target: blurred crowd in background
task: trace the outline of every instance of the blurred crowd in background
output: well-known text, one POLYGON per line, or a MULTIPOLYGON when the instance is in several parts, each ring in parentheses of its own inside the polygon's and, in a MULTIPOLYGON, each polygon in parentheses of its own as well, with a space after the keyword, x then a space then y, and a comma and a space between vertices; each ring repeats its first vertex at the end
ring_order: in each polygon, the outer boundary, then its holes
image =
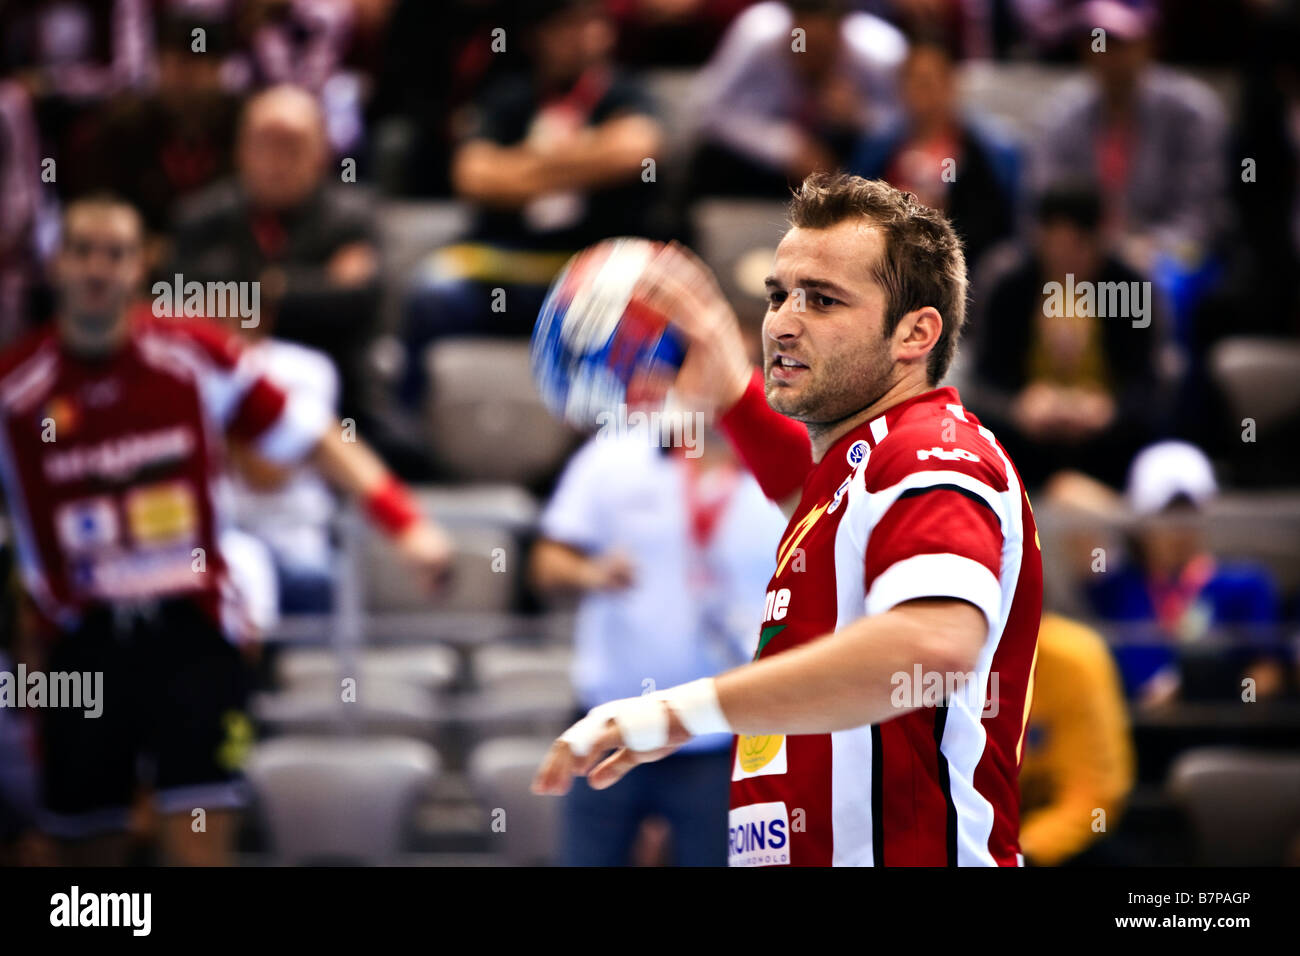
MULTIPOLYGON (((813 170, 839 168, 896 184, 949 215, 966 243, 973 320, 951 381, 1016 460, 1041 518, 1048 583, 1034 718, 1026 741, 1024 847, 1029 862, 1187 862, 1227 820, 1223 809, 1200 821, 1197 787, 1298 773, 1225 749, 1206 767, 1175 760, 1196 744, 1270 748, 1298 738, 1300 580, 1300 4, 1291 0, 529 0, 0 0, 0 347, 50 319, 56 304, 45 270, 69 198, 105 191, 127 198, 145 217, 150 281, 260 282, 261 322, 245 332, 275 352, 283 376, 338 407, 406 480, 458 489, 446 517, 471 498, 518 542, 514 587, 465 592, 457 612, 553 620, 557 593, 576 601, 576 618, 548 637, 417 635, 460 648, 437 699, 463 702, 438 744, 445 763, 424 848, 463 860, 492 844, 485 809, 509 804, 501 782, 527 735, 486 732, 504 698, 537 700, 556 659, 569 689, 557 721, 608 699, 713 673, 752 654, 768 568, 783 525, 711 432, 701 459, 590 440, 550 423, 530 392, 525 345, 548 285, 571 253, 607 236, 684 240, 716 268, 758 350, 765 274, 790 188, 813 170), (1118 314, 1083 301, 1086 287, 1126 290, 1118 314), (505 481, 537 509, 498 496, 505 481), (685 595, 666 620, 663 594, 685 595), (1124 821, 1096 827, 1097 809, 1124 821)), ((718 861, 690 856, 695 824, 725 818, 726 742, 705 742, 658 780, 639 769, 612 804, 578 793, 552 827, 561 837, 508 850, 514 861, 718 861)), ((305 475, 273 491, 242 475, 236 517, 274 556, 278 616, 339 613, 340 538, 329 491, 305 475)), ((1300 862, 1299 820, 1274 852, 1300 862)), ((266 667, 266 687, 280 690, 293 667, 266 667)), ((267 613, 270 644, 284 621, 267 613)))

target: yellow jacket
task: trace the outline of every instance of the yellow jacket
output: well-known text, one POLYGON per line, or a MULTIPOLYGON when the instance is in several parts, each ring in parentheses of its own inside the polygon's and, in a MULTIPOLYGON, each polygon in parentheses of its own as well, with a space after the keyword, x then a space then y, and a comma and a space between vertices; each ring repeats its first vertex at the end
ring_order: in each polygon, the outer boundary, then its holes
POLYGON ((1116 825, 1134 781, 1134 758, 1128 717, 1120 678, 1106 642, 1094 630, 1057 615, 1045 614, 1041 622, 1030 720, 1025 740, 1021 773, 1021 850, 1029 861, 1038 865, 1056 865, 1076 855, 1116 825))

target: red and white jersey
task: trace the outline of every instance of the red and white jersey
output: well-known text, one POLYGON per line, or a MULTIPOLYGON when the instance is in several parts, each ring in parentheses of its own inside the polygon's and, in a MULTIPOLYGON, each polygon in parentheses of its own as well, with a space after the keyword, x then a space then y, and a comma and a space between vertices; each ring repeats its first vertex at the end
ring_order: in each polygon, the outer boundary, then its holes
POLYGON ((899 674, 892 685, 900 706, 927 704, 883 723, 828 734, 737 738, 733 753, 729 847, 731 865, 1020 865, 1018 767, 1030 696, 1042 597, 1041 561, 1033 514, 1014 467, 990 431, 962 407, 956 390, 942 387, 901 403, 842 437, 809 473, 797 508, 779 546, 756 657, 776 655, 909 600, 931 597, 963 598, 983 611, 990 626, 974 672, 963 681, 953 675, 899 674))
POLYGON ((289 397, 260 372, 256 359, 228 331, 207 322, 155 318, 143 310, 132 314, 126 343, 103 362, 83 360, 63 349, 53 327, 39 330, 0 354, 0 473, 25 585, 41 613, 57 627, 69 627, 88 604, 143 601, 166 596, 193 595, 227 630, 237 629, 226 572, 218 542, 223 523, 216 501, 226 435, 246 441, 264 458, 286 464, 300 459, 325 431, 329 411, 289 397))

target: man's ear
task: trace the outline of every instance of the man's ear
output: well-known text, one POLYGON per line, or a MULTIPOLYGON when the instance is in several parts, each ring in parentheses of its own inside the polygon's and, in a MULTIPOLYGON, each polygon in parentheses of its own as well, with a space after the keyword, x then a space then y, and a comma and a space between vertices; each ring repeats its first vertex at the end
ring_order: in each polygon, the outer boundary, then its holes
POLYGON ((936 346, 943 330, 943 320, 938 310, 930 305, 905 314, 900 320, 894 336, 896 357, 900 360, 915 360, 924 359, 936 346))

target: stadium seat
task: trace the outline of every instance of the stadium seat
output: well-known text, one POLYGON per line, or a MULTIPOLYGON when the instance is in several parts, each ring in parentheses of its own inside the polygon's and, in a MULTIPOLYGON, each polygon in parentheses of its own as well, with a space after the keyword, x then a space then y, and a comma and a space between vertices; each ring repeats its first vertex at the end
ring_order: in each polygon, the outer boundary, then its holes
POLYGON ((539 683, 526 686, 500 686, 467 695, 459 701, 458 714, 470 738, 479 740, 520 735, 557 736, 570 725, 575 715, 576 701, 571 686, 567 682, 539 683))
POLYGON ((774 252, 786 227, 787 209, 784 201, 738 199, 708 199, 696 203, 692 212, 692 226, 698 253, 715 271, 724 292, 740 313, 742 320, 760 319, 765 305, 763 281, 769 270, 774 252))
POLYGON ((499 852, 505 862, 512 865, 535 865, 554 862, 556 850, 561 802, 555 798, 535 796, 530 790, 531 780, 551 744, 552 738, 530 738, 502 738, 482 744, 471 754, 468 767, 471 785, 493 821, 492 839, 499 842, 499 852))
POLYGON ((1196 837, 1199 863, 1211 865, 1281 865, 1300 852, 1300 755, 1205 748, 1183 753, 1171 768, 1168 785, 1171 795, 1188 814, 1196 837))
POLYGON ((405 571, 399 555, 388 539, 374 533, 367 535, 365 562, 366 607, 372 612, 412 612, 426 610, 449 612, 505 612, 512 606, 522 558, 516 537, 506 531, 490 528, 450 527, 448 531, 454 540, 456 551, 452 575, 446 587, 438 593, 430 594, 405 571))
POLYGON ((431 385, 425 416, 426 437, 430 450, 443 468, 456 480, 537 484, 556 472, 576 443, 577 435, 547 411, 533 385, 528 342, 469 339, 448 339, 431 345, 424 357, 431 385))
POLYGON ((251 711, 258 724, 276 733, 293 734, 328 735, 346 732, 360 732, 371 736, 396 735, 411 737, 431 737, 448 719, 447 707, 440 705, 431 691, 407 682, 378 679, 365 679, 364 672, 355 689, 355 701, 344 701, 344 688, 337 682, 311 683, 292 687, 284 691, 258 694, 253 697, 251 711))
POLYGON ((546 686, 569 686, 573 655, 571 648, 563 646, 526 647, 498 644, 481 648, 474 654, 473 671, 477 685, 486 690, 546 686))
MULTIPOLYGON (((455 680, 459 667, 459 657, 452 649, 438 645, 368 648, 361 652, 361 684, 367 684, 372 681, 406 683, 435 692, 443 690, 455 680)), ((338 686, 340 661, 339 654, 332 650, 312 648, 286 650, 277 660, 277 677, 281 686, 289 689, 328 684, 333 688, 338 686)))
POLYGON ((376 865, 398 863, 413 808, 431 787, 441 767, 438 755, 428 744, 403 738, 331 739, 288 737, 270 741, 255 748, 246 768, 277 862, 285 864, 340 863, 376 865))
POLYGON ((1300 345, 1290 340, 1248 337, 1234 337, 1219 342, 1211 352, 1210 365, 1214 379, 1230 403, 1235 419, 1253 418, 1259 431, 1265 431, 1300 414, 1300 345))
POLYGON ((470 217, 465 206, 455 201, 386 201, 382 206, 376 218, 383 273, 382 278, 384 288, 380 328, 391 333, 398 327, 402 299, 409 287, 409 278, 423 258, 436 249, 454 240, 466 232, 470 217))

